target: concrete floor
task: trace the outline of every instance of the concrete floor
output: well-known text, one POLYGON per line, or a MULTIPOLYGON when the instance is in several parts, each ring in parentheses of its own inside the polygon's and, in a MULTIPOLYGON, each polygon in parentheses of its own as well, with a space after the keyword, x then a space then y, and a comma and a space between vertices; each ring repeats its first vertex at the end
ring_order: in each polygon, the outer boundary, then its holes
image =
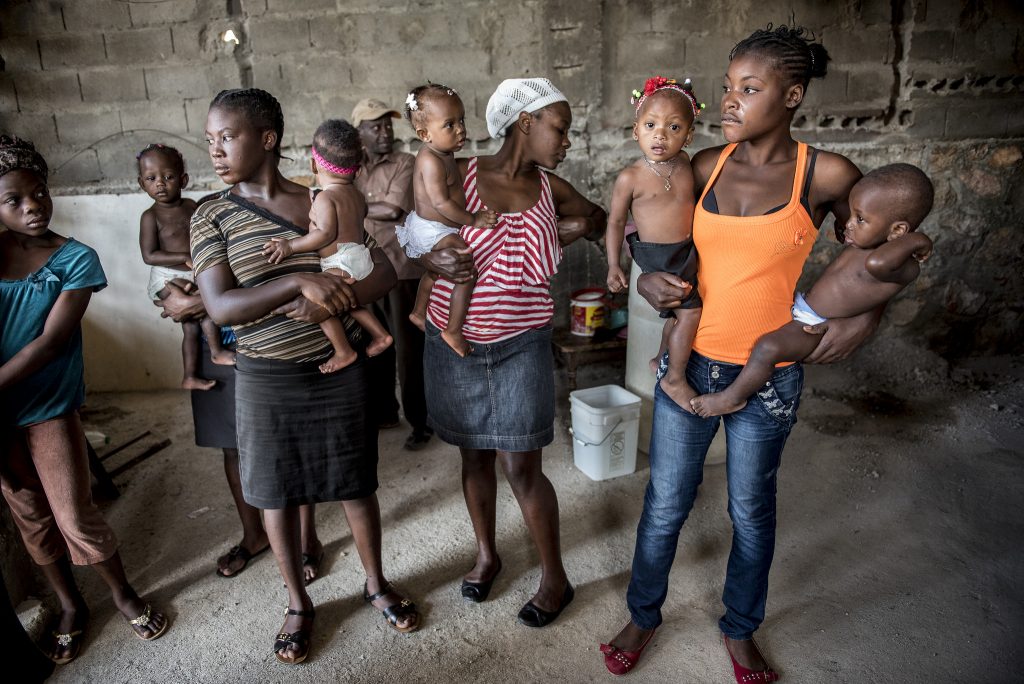
MULTIPOLYGON (((294 668, 277 664, 270 649, 287 600, 270 553, 261 556, 237 579, 222 579, 214 575, 215 559, 237 540, 238 525, 216 452, 194 448, 186 394, 170 391, 155 394, 91 394, 87 420, 119 443, 146 428, 174 444, 118 479, 124 494, 104 511, 121 538, 121 553, 134 586, 174 617, 171 630, 156 643, 135 640, 91 571, 75 570, 94 612, 83 652, 76 661, 57 670, 53 682, 315 682, 337 680, 364 682, 580 682, 609 679, 597 648, 625 623, 624 593, 648 469, 642 458, 634 475, 593 483, 573 467, 570 441, 563 428, 545 454, 546 469, 560 496, 564 559, 578 596, 560 620, 542 632, 519 626, 514 615, 536 588, 539 567, 515 501, 504 482, 499 489, 498 537, 505 568, 487 604, 466 604, 457 593, 460 576, 472 565, 473 541, 461 494, 456 450, 437 441, 419 454, 400 450, 405 428, 382 432, 380 473, 387 573, 423 610, 424 626, 417 634, 399 635, 361 601, 362 571, 339 506, 320 505, 318 529, 328 548, 322 578, 309 587, 318 611, 310 661, 294 668)), ((758 635, 762 649, 787 682, 1018 682, 1022 609, 1024 481, 1020 474, 1024 449, 1024 364, 1016 359, 979 360, 954 370, 957 386, 943 380, 946 374, 913 368, 885 373, 885 354, 879 355, 883 384, 871 383, 851 365, 810 369, 800 419, 785 453, 779 487, 779 534, 766 622, 758 635)), ((700 497, 682 536, 662 626, 631 682, 732 682, 732 672, 715 627, 731 530, 726 511, 724 465, 708 465, 700 497)), ((582 387, 602 379, 582 373, 582 387)))

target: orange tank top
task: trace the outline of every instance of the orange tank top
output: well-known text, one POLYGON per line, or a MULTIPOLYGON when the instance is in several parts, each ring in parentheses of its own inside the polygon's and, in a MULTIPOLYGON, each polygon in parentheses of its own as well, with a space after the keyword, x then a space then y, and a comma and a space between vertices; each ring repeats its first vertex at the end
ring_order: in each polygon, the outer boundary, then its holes
POLYGON ((704 197, 714 185, 726 161, 737 145, 726 145, 696 207, 693 223, 693 240, 699 256, 698 289, 703 301, 703 310, 692 349, 707 357, 729 363, 746 364, 757 338, 792 321, 791 309, 796 283, 817 236, 817 229, 799 201, 807 163, 807 144, 798 143, 798 153, 791 196, 788 204, 780 210, 766 215, 734 216, 715 214, 704 209, 704 197))

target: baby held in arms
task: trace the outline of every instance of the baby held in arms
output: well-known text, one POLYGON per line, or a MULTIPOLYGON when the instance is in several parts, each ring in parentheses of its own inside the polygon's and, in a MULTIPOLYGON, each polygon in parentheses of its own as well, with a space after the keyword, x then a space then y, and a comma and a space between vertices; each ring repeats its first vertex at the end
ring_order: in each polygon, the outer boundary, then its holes
POLYGON ((932 241, 925 235, 915 231, 931 210, 934 194, 931 182, 921 170, 911 165, 901 163, 882 167, 866 175, 851 190, 849 195, 850 215, 844 233, 846 247, 828 267, 806 295, 797 293, 792 310, 794 320, 780 328, 759 338, 747 363, 733 384, 721 392, 698 396, 691 401, 692 408, 702 417, 722 415, 742 409, 750 397, 766 384, 777 364, 800 361, 813 352, 821 339, 820 335, 808 333, 805 328, 836 318, 853 317, 867 312, 890 300, 920 274, 920 264, 932 254, 932 241))

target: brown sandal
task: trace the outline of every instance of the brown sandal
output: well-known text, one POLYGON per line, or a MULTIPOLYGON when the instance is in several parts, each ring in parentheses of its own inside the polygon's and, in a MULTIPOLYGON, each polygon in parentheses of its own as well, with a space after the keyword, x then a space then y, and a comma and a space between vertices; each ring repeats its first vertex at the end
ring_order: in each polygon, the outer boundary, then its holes
MULTIPOLYGON (((399 602, 386 607, 381 612, 390 626, 400 633, 410 633, 419 628, 419 614, 414 603, 408 599, 402 598, 399 602), (416 616, 412 625, 404 628, 398 626, 399 619, 408 616, 416 616)), ((366 584, 364 584, 364 601, 371 604, 390 593, 396 593, 391 583, 387 583, 379 592, 369 596, 366 584)))

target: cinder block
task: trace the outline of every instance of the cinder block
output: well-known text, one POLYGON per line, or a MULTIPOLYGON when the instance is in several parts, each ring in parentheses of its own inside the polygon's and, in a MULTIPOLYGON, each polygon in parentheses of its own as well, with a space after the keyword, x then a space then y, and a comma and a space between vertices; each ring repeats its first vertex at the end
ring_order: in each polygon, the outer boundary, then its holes
POLYGON ((129 10, 129 4, 115 0, 76 0, 72 2, 65 2, 61 3, 65 26, 68 31, 80 31, 96 29, 106 30, 131 27, 131 21, 129 10))
POLYGON ((17 98, 14 87, 14 81, 11 73, 0 72, 0 112, 8 112, 13 113, 18 111, 17 102, 17 98))
POLYGON ((82 98, 84 102, 119 104, 126 101, 146 100, 147 96, 144 76, 141 68, 131 69, 118 67, 96 69, 78 72, 82 90, 82 98))
MULTIPOLYGON (((209 35, 204 41, 204 25, 193 23, 176 25, 171 27, 171 39, 173 52, 176 58, 186 60, 196 60, 202 58, 204 52, 208 50, 209 35)), ((219 37, 220 33, 214 34, 219 37)))
MULTIPOLYGON (((184 136, 189 134, 183 101, 179 99, 153 100, 142 103, 132 103, 121 106, 120 111, 122 128, 125 132, 144 129, 154 129, 184 136)), ((193 140, 197 136, 188 136, 193 140)))
POLYGON ((629 88, 642 88, 644 79, 651 76, 660 75, 682 79, 689 76, 689 66, 685 59, 685 43, 682 37, 674 33, 652 33, 645 39, 643 50, 631 50, 620 44, 617 48, 612 70, 642 75, 639 82, 629 88))
POLYGON ((922 103, 915 105, 912 111, 912 122, 907 131, 918 139, 941 139, 946 135, 947 119, 947 106, 945 102, 936 102, 934 103, 922 103))
POLYGON ((30 78, 19 78, 15 83, 15 89, 17 94, 19 110, 23 112, 28 111, 52 111, 57 108, 82 102, 78 76, 75 72, 64 72, 43 72, 33 73, 30 78))
POLYGON ((991 23, 975 31, 960 30, 956 32, 953 59, 960 64, 961 69, 971 70, 971 64, 984 71, 994 72, 999 75, 1020 73, 1019 64, 1015 62, 1015 57, 1019 59, 1019 48, 1017 44, 1020 24, 1018 19, 1018 31, 1006 26, 992 26, 991 23))
MULTIPOLYGON (((359 19, 351 15, 336 15, 334 16, 316 17, 309 19, 310 39, 312 47, 322 50, 330 50, 345 51, 350 49, 356 44, 357 26, 359 19)), ((363 17, 362 21, 365 26, 369 25, 371 20, 367 17, 363 17)))
POLYGON ((863 0, 859 3, 859 18, 862 23, 866 25, 882 24, 887 25, 891 25, 892 19, 892 6, 890 0, 863 0))
POLYGON ((99 182, 104 178, 99 166, 97 154, 94 149, 81 149, 65 145, 61 145, 45 153, 50 169, 50 186, 65 187, 99 182))
POLYGON ((212 99, 213 95, 206 97, 185 99, 185 112, 188 131, 191 136, 198 136, 201 142, 205 131, 205 127, 210 103, 212 99))
POLYGON ((0 131, 30 140, 35 143, 38 149, 46 156, 48 148, 56 144, 57 140, 55 118, 53 114, 10 114, 0 114, 0 131))
POLYGON ((912 37, 909 56, 913 60, 922 60, 942 62, 954 60, 954 33, 949 30, 914 30, 912 37))
POLYGON ((146 83, 149 97, 153 99, 170 98, 206 98, 207 101, 222 89, 241 87, 240 76, 236 65, 232 63, 223 62, 214 64, 184 68, 180 66, 145 68, 146 83))
POLYGON ((324 54, 307 54, 302 59, 283 56, 280 61, 281 91, 316 93, 351 87, 352 82, 350 69, 343 59, 326 59, 324 54))
POLYGON ((35 38, 40 36, 65 32, 65 28, 60 5, 56 3, 47 2, 43 3, 37 2, 7 2, 0 5, 0 33, 3 37, 24 36, 35 38))
POLYGON ((984 101, 977 98, 973 98, 963 103, 951 102, 948 109, 945 135, 947 139, 968 138, 1001 138, 1006 134, 1010 103, 996 100, 984 101))
POLYGON ((122 132, 120 117, 117 110, 103 112, 85 111, 70 113, 60 113, 56 114, 58 138, 61 143, 73 145, 90 145, 105 137, 122 132))
POLYGON ((261 15, 267 11, 267 0, 241 0, 241 8, 243 15, 249 17, 261 15))
POLYGON ((173 52, 171 33, 169 27, 158 27, 105 33, 107 57, 111 63, 138 65, 151 64, 164 62, 173 52))
MULTIPOLYGON (((276 57, 266 57, 254 56, 252 60, 252 80, 253 86, 270 92, 278 98, 294 92, 293 84, 288 83, 283 76, 281 60, 276 57)), ((307 86, 304 78, 302 83, 298 84, 301 89, 307 86)))
POLYGON ((890 28, 879 26, 877 27, 859 27, 855 30, 837 28, 822 31, 822 41, 835 64, 850 65, 860 63, 891 64, 894 46, 890 28))
POLYGON ((261 18, 250 20, 248 26, 248 37, 253 51, 264 55, 308 49, 310 45, 310 34, 309 21, 305 18, 261 18))
MULTIPOLYGON (((313 98, 306 98, 299 102, 291 103, 287 102, 283 104, 284 122, 284 141, 287 145, 299 147, 307 147, 311 144, 313 135, 317 127, 327 118, 336 118, 340 115, 333 114, 329 117, 324 114, 320 102, 313 98)), ((347 114, 339 117, 347 119, 347 114)))
POLYGON ((299 12, 321 10, 334 10, 337 6, 336 0, 266 0, 267 9, 272 12, 299 12))
MULTIPOLYGON (((888 103, 894 77, 891 69, 883 67, 872 67, 865 69, 853 69, 849 73, 845 99, 850 102, 859 104, 868 103, 888 103)), ((825 80, 831 79, 834 74, 829 74, 825 80)))
POLYGON ((196 19, 198 5, 218 5, 220 11, 226 15, 226 3, 222 2, 217 3, 206 0, 166 0, 158 3, 128 3, 131 21, 131 25, 137 27, 179 23, 196 19))
POLYGON ((849 72, 841 69, 833 69, 822 79, 814 79, 808 84, 803 102, 801 106, 801 111, 814 110, 829 111, 832 107, 841 106, 848 96, 849 72))
POLYGON ((39 38, 39 43, 43 68, 47 70, 54 70, 63 67, 74 67, 93 66, 106 63, 106 58, 103 35, 94 33, 81 33, 39 38))
POLYGON ((36 71, 42 68, 38 40, 33 37, 10 37, 0 40, 0 57, 4 61, 6 71, 36 71))

